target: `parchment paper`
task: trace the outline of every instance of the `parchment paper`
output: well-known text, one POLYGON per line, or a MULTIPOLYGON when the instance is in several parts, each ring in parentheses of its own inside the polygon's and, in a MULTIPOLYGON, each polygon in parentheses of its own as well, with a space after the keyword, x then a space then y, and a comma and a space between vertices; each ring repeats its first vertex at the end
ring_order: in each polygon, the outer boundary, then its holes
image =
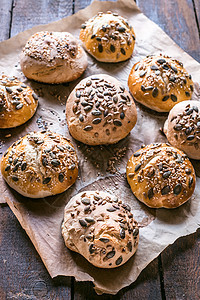
MULTIPOLYGON (((142 270, 170 244, 180 237, 195 232, 200 224, 200 177, 197 181, 195 192, 191 200, 179 208, 172 210, 161 209, 157 210, 148 208, 137 200, 133 195, 125 179, 125 170, 127 161, 133 152, 140 148, 141 144, 148 144, 154 142, 163 142, 167 140, 159 131, 168 115, 152 112, 137 103, 138 119, 137 124, 130 135, 115 145, 109 146, 90 147, 73 140, 70 136, 66 125, 64 111, 67 97, 76 84, 84 77, 99 73, 106 73, 118 78, 127 88, 127 79, 133 64, 147 55, 163 53, 173 56, 180 60, 191 74, 195 82, 200 83, 200 67, 198 63, 176 45, 159 27, 142 14, 132 0, 120 0, 116 2, 93 2, 90 6, 74 15, 47 25, 38 26, 19 34, 11 39, 0 43, 0 69, 10 76, 14 75, 32 87, 40 96, 39 107, 36 114, 30 121, 16 129, 8 130, 1 130, 0 135, 1 145, 1 152, 5 151, 16 139, 30 131, 47 128, 70 137, 77 151, 79 159, 79 179, 70 189, 63 194, 47 198, 35 200, 25 198, 9 188, 0 177, 1 203, 6 201, 29 236, 42 259, 48 271, 52 277, 59 275, 74 276, 79 281, 93 281, 97 293, 106 293, 115 294, 122 288, 134 282, 142 270), (42 84, 27 80, 21 72, 19 64, 19 55, 27 39, 34 33, 41 30, 68 31, 78 37, 81 24, 99 11, 106 11, 109 10, 114 11, 127 18, 134 28, 136 35, 136 43, 134 54, 131 59, 123 63, 113 64, 100 63, 88 55, 89 67, 80 79, 69 84, 55 85, 42 84), (140 226, 140 238, 138 251, 125 265, 112 270, 98 269, 94 267, 78 254, 70 251, 65 247, 61 234, 61 225, 63 218, 63 211, 65 205, 73 195, 82 190, 94 190, 96 189, 107 190, 121 197, 131 206, 135 217, 138 221, 140 226), (117 173, 111 175, 107 169, 109 161, 115 165, 117 173)), ((195 84, 193 99, 200 99, 199 84, 195 84)), ((200 169, 198 161, 194 162, 198 175, 200 169)))

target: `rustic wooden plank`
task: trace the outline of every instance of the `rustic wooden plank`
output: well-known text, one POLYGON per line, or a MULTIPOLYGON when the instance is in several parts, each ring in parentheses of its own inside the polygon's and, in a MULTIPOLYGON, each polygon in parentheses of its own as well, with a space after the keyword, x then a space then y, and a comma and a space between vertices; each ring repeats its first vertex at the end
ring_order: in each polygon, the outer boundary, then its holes
POLYGON ((160 288, 160 283, 158 271, 158 259, 156 259, 150 263, 146 269, 142 271, 136 282, 118 292, 118 294, 113 296, 111 295, 107 295, 103 294, 102 296, 98 296, 94 291, 92 283, 78 282, 74 282, 74 300, 96 300, 100 299, 109 300, 132 300, 130 299, 141 300, 154 299, 158 300, 162 299, 160 288))
POLYGON ((199 269, 200 261, 200 255, 199 257, 200 249, 200 228, 195 234, 185 237, 181 238, 172 245, 167 248, 162 255, 162 261, 164 270, 164 281, 165 287, 166 299, 185 299, 200 300, 200 267, 199 269))
POLYGON ((0 41, 4 40, 9 38, 10 27, 12 14, 12 0, 1 0, 0 3, 0 16, 1 24, 0 37, 0 41))
POLYGON ((51 280, 51 279, 34 247, 23 229, 11 211, 9 207, 0 205, 0 210, 0 288, 0 299, 19 299, 23 300, 28 299, 71 299, 71 279, 68 277, 62 277, 51 280))
POLYGON ((11 37, 17 34, 20 32, 30 28, 36 25, 44 24, 49 23, 55 21, 72 14, 73 10, 73 0, 54 0, 50 1, 42 0, 35 1, 29 0, 23 1, 25 0, 15 0, 15 4, 13 10, 13 17, 11 29, 11 37))
MULTIPOLYGON (((79 10, 84 8, 89 5, 91 5, 89 4, 93 1, 89 0, 75 0, 74 9, 75 14, 78 10, 79 10)), ((111 1, 115 2, 118 0, 108 0, 111 1)), ((101 1, 106 1, 104 0, 98 0, 101 1)))
MULTIPOLYGON (((198 61, 200 61, 200 54, 199 47, 200 49, 199 39, 199 35, 194 12, 192 0, 178 0, 174 1, 170 0, 162 0, 162 4, 160 0, 153 0, 149 1, 143 0, 137 0, 136 2, 139 7, 144 13, 148 17, 162 28, 182 49, 190 54, 194 58, 198 61)), ((199 0, 196 1, 199 2, 199 0)))
MULTIPOLYGON (((25 232, 21 227, 16 218, 7 206, 0 206, 0 273, 5 275, 0 277, 0 299, 7 299, 71 299, 71 278, 61 277, 51 280, 51 279, 40 258, 25 232)), ((12 23, 10 27, 10 10, 12 6, 12 0, 4 0, 0 2, 0 12, 1 18, 5 18, 3 28, 0 33, 0 38, 5 39, 9 37, 9 30, 11 36, 36 25, 52 22, 72 14, 73 0, 64 1, 60 0, 50 1, 40 0, 35 2, 28 0, 15 0, 12 15, 12 23)))
POLYGON ((200 1, 198 0, 193 0, 194 8, 196 11, 197 18, 199 30, 200 28, 200 1))

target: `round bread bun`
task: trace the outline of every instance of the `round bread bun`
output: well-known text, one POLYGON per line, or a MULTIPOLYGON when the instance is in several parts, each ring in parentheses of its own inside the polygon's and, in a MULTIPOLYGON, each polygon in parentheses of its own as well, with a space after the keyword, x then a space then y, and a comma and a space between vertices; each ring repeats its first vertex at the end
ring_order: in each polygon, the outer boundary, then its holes
POLYGON ((76 152, 69 140, 56 133, 48 132, 42 131, 44 132, 32 132, 15 142, 4 154, 1 160, 1 171, 4 178, 11 187, 24 196, 34 198, 40 198, 64 192, 67 189, 75 182, 78 175, 78 164, 76 152))
POLYGON ((9 128, 16 127, 23 124, 29 120, 34 114, 37 108, 38 104, 38 98, 32 89, 21 82, 15 78, 11 78, 3 74, 0 78, 0 128, 9 128))
POLYGON ((55 84, 72 81, 80 77, 87 67, 87 58, 86 54, 78 42, 70 33, 66 32, 53 32, 44 31, 33 34, 27 42, 21 54, 20 60, 21 68, 24 74, 27 78, 46 83, 55 84))
POLYGON ((131 57, 134 48, 135 42, 135 34, 132 26, 128 24, 127 20, 120 16, 116 13, 109 12, 105 13, 99 12, 97 15, 85 22, 85 24, 82 24, 82 28, 80 32, 80 37, 86 50, 94 57, 99 61, 104 62, 119 62, 124 61, 131 57))
POLYGON ((168 140, 171 145, 180 149, 186 153, 190 158, 195 159, 200 159, 200 101, 183 101, 183 102, 176 104, 170 112, 167 120, 164 125, 164 132, 168 140))
POLYGON ((126 262, 135 252, 137 250, 139 238, 139 231, 137 223, 134 219, 129 206, 125 204, 115 196, 101 191, 85 191, 87 192, 82 192, 73 197, 65 207, 64 216, 64 221, 62 225, 62 233, 66 246, 73 251, 80 253, 83 256, 93 265, 100 268, 114 268, 120 266, 126 262))
POLYGON ((68 98, 66 105, 66 115, 69 131, 74 138, 86 144, 92 145, 109 144, 115 143, 127 136, 135 125, 137 120, 137 111, 133 100, 130 94, 125 89, 117 79, 105 74, 98 74, 85 78, 77 85, 68 98))
POLYGON ((132 155, 127 164, 127 179, 133 193, 137 198, 139 200, 148 206, 154 208, 175 208, 181 205, 190 199, 194 191, 196 179, 194 169, 191 163, 185 154, 179 150, 166 144, 151 144, 139 150, 132 155))
POLYGON ((158 112, 166 112, 170 111, 175 104, 185 100, 190 100, 194 88, 193 83, 191 77, 184 68, 182 63, 177 60, 164 55, 158 56, 148 56, 134 65, 130 73, 128 81, 128 85, 131 92, 135 100, 148 107, 149 108, 158 112))

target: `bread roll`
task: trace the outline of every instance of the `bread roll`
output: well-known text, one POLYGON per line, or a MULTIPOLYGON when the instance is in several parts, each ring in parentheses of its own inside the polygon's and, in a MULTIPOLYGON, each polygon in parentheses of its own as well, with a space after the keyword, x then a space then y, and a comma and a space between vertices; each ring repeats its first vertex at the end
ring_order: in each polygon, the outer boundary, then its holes
POLYGON ((177 60, 164 55, 158 56, 148 56, 134 65, 129 75, 128 84, 130 91, 135 99, 136 100, 149 108, 158 112, 166 112, 170 111, 175 104, 180 102, 184 100, 190 100, 194 89, 193 84, 191 77, 184 68, 182 63, 177 60))
POLYGON ((74 138, 86 144, 92 145, 109 144, 115 143, 127 136, 128 134, 136 124, 137 116, 136 108, 133 100, 130 94, 125 89, 118 80, 105 74, 97 74, 84 79, 77 85, 68 98, 66 106, 66 115, 68 127, 71 134, 74 138))
POLYGON ((135 34, 132 26, 128 24, 127 20, 115 13, 110 12, 104 13, 99 12, 98 14, 83 24, 80 33, 80 37, 86 50, 99 61, 104 62, 118 62, 126 60, 131 57, 134 48, 135 42, 135 34))
POLYGON ((58 134, 49 131, 47 132, 42 132, 33 132, 28 134, 14 143, 4 154, 1 160, 1 171, 4 178, 11 187, 24 196, 34 198, 40 198, 61 193, 70 187, 76 180, 78 173, 78 163, 76 153, 70 141, 58 134))
POLYGON ((23 124, 29 120, 34 114, 37 108, 38 102, 38 97, 31 88, 26 85, 15 78, 10 78, 3 74, 0 78, 0 128, 9 128, 16 127, 23 124))
POLYGON ((20 62, 22 71, 27 78, 46 83, 55 84, 72 81, 80 77, 85 70, 87 66, 87 57, 83 49, 79 46, 78 42, 70 33, 66 32, 53 32, 44 31, 33 34, 27 42, 21 54, 20 62))
POLYGON ((173 107, 169 114, 168 118, 165 123, 164 127, 164 131, 170 144, 180 149, 186 153, 190 158, 195 159, 200 159, 200 101, 184 101, 179 103, 173 107))
POLYGON ((139 150, 132 155, 127 164, 127 179, 134 194, 140 201, 153 208, 158 208, 162 207, 169 208, 175 208, 181 205, 190 199, 194 191, 196 179, 193 167, 186 155, 181 151, 166 144, 151 144, 139 150))
POLYGON ((125 204, 115 196, 101 191, 85 191, 87 192, 82 192, 73 197, 65 207, 64 216, 64 221, 62 225, 62 233, 66 246, 73 251, 80 253, 83 256, 93 265, 100 268, 114 268, 122 265, 134 254, 138 246, 139 236, 139 231, 137 223, 134 219, 129 206, 125 204))

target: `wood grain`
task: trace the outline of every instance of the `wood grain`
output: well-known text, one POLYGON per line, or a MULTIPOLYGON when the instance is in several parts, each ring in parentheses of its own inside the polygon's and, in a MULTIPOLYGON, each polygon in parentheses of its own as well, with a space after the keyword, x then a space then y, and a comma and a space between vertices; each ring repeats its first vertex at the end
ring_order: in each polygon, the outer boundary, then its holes
MULTIPOLYGON (((75 13, 79 10, 84 8, 89 5, 90 5, 91 1, 92 0, 75 0, 74 9, 74 13, 75 13)), ((114 2, 118 0, 110 0, 108 1, 112 1, 114 2)), ((101 1, 106 1, 104 0, 98 0, 101 1)))
POLYGON ((11 21, 12 4, 12 0, 1 0, 0 3, 0 19, 1 24, 0 37, 0 41, 2 41, 9 38, 10 27, 11 21))
POLYGON ((180 238, 177 242, 167 248, 162 254, 162 260, 164 271, 164 281, 165 287, 166 299, 185 299, 200 300, 200 267, 199 269, 200 261, 200 229, 195 234, 180 238))
MULTIPOLYGON (((0 281, 0 287, 3 287, 3 291, 5 295, 5 299, 23 299, 21 300, 30 299, 71 299, 71 281, 69 277, 62 277, 52 280, 41 260, 39 256, 28 237, 7 205, 1 205, 0 208, 0 281)), ((0 300, 4 299, 0 293, 0 300)))
POLYGON ((196 23, 195 17, 192 0, 165 0, 161 2, 160 0, 152 0, 147 2, 146 0, 137 0, 136 2, 137 4, 144 14, 161 27, 180 47, 198 61, 200 61, 200 54, 199 47, 200 49, 199 35, 196 23))
POLYGON ((73 0, 52 0, 48 1, 44 0, 39 0, 35 1, 29 0, 23 1, 25 0, 15 0, 14 3, 12 23, 11 30, 11 37, 17 34, 20 32, 30 28, 36 25, 44 24, 49 23, 55 21, 72 14, 73 10, 72 11, 73 5, 73 0))
POLYGON ((136 282, 118 292, 118 294, 114 296, 109 295, 105 295, 99 296, 94 291, 92 283, 78 282, 74 282, 74 300, 96 300, 100 299, 109 300, 127 300, 131 299, 140 300, 154 299, 158 300, 162 299, 160 288, 160 284, 158 270, 158 264, 156 259, 148 265, 148 267, 141 273, 136 282))
POLYGON ((200 1, 198 0, 193 0, 194 7, 196 11, 198 24, 198 27, 200 27, 200 1))

